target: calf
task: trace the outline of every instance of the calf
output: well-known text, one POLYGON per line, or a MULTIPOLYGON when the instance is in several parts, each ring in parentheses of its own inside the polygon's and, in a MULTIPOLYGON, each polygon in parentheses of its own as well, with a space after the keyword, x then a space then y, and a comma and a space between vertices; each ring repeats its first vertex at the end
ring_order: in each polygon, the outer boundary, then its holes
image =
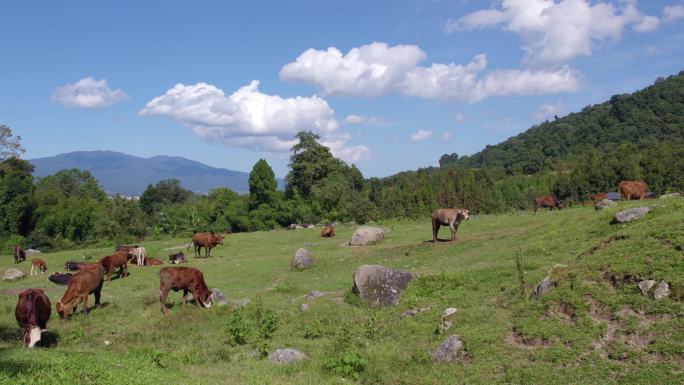
POLYGON ((127 256, 132 257, 133 262, 134 262, 139 266, 145 266, 146 251, 144 247, 134 247, 136 248, 129 249, 128 251, 129 255, 127 256))
POLYGON ((40 273, 46 272, 47 270, 46 264, 44 260, 38 258, 34 258, 31 262, 31 266, 30 275, 34 275, 34 271, 36 275, 40 273))
POLYGON ((174 254, 169 254, 169 262, 172 264, 187 263, 187 260, 183 252, 179 252, 174 254))
POLYGON ((163 264, 163 261, 159 259, 155 258, 146 258, 145 261, 145 265, 159 265, 163 264))
POLYGON ((542 196, 536 197, 533 203, 535 215, 536 215, 540 207, 545 208, 549 208, 549 210, 553 210, 554 208, 559 209, 563 209, 563 203, 554 195, 544 195, 542 196))
POLYGON ((48 280, 56 284, 61 285, 67 285, 71 279, 72 275, 71 273, 67 273, 63 274, 58 272, 55 272, 48 277, 48 280))
POLYGON ((104 268, 99 264, 91 264, 86 266, 82 266, 77 273, 72 276, 65 293, 61 300, 57 303, 56 308, 61 320, 68 319, 74 311, 75 312, 79 303, 83 301, 83 314, 87 316, 87 303, 89 294, 94 294, 96 307, 100 304, 101 291, 104 281, 104 268))
POLYGON ((449 208, 445 209, 438 209, 433 212, 432 217, 433 238, 433 242, 437 242, 437 237, 440 226, 449 226, 451 230, 451 240, 452 242, 456 240, 456 234, 458 227, 463 220, 469 220, 469 210, 457 208, 449 208))
POLYGON ((185 297, 189 291, 191 292, 196 302, 197 306, 202 306, 208 309, 212 304, 212 293, 207 287, 201 271, 197 269, 189 267, 166 267, 161 269, 159 273, 160 281, 160 296, 161 310, 164 315, 168 314, 168 309, 166 306, 166 299, 170 290, 177 291, 183 289, 182 303, 185 304, 185 297))
POLYGON ((23 342, 25 346, 34 347, 41 339, 41 332, 45 330, 51 314, 51 305, 49 299, 45 294, 42 289, 34 289, 30 288, 20 293, 18 297, 18 301, 15 310, 15 316, 23 334, 23 342))
POLYGON ((26 256, 24 251, 21 246, 17 244, 13 248, 13 255, 15 264, 17 264, 25 260, 26 256))
POLYGON ((127 252, 123 251, 119 251, 114 254, 107 256, 103 258, 99 261, 102 266, 107 277, 107 281, 111 281, 112 274, 117 267, 119 268, 118 273, 118 277, 120 278, 128 276, 127 267, 127 263, 128 261, 127 256, 127 252))
POLYGON ((326 224, 321 231, 320 235, 324 238, 329 237, 335 237, 336 233, 335 227, 333 225, 329 224, 326 224))

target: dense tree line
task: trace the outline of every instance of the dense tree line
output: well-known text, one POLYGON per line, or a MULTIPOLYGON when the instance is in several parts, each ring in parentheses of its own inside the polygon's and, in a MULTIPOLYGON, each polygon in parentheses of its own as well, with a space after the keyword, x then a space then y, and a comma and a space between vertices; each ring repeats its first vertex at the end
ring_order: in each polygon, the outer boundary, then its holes
POLYGON ((644 179, 655 193, 684 190, 684 73, 679 73, 634 94, 613 96, 609 101, 534 127, 523 133, 473 155, 446 154, 439 159, 440 166, 399 173, 390 177, 365 179, 358 168, 335 158, 313 132, 299 132, 291 154, 285 191, 278 190, 273 170, 263 158, 255 163, 249 177, 249 194, 241 195, 227 188, 215 188, 203 197, 183 188, 178 180, 163 180, 147 188, 138 200, 107 196, 89 172, 71 169, 37 180, 32 177, 33 165, 18 158, 23 151, 8 126, 0 126, 0 245, 6 253, 11 244, 21 243, 28 247, 65 248, 83 244, 107 242, 131 242, 146 236, 188 235, 194 231, 237 232, 275 229, 294 223, 321 223, 339 221, 367 222, 380 219, 425 217, 437 207, 466 207, 475 212, 489 213, 529 208, 535 195, 552 192, 566 201, 579 201, 588 193, 613 191, 621 179, 644 179))

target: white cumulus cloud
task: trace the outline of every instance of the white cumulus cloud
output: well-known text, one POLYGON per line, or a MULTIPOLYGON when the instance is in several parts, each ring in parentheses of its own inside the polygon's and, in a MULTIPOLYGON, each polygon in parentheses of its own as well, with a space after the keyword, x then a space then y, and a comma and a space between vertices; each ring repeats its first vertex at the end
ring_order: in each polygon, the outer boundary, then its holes
POLYGON ((505 30, 519 34, 523 40, 523 49, 526 54, 526 61, 533 64, 554 65, 564 63, 578 56, 590 56, 594 45, 607 40, 620 40, 624 29, 631 25, 636 32, 647 32, 656 29, 659 24, 659 18, 643 14, 637 9, 635 0, 619 1, 615 4, 606 1, 570 0, 502 0, 497 7, 473 12, 455 20, 451 19, 446 24, 445 31, 449 33, 459 31, 501 26, 505 30))
POLYGON ((413 142, 423 141, 428 139, 432 137, 433 133, 431 130, 423 130, 421 129, 416 132, 412 134, 410 139, 412 143, 413 142))
POLYGON ((244 86, 229 95, 213 85, 205 83, 199 83, 192 85, 177 84, 162 95, 154 98, 138 113, 142 116, 151 115, 164 115, 189 128, 202 139, 218 142, 231 146, 246 148, 252 150, 270 152, 287 152, 296 142, 293 135, 302 130, 307 130, 317 133, 334 148, 333 153, 348 155, 352 158, 359 157, 363 158, 364 153, 369 152, 368 148, 346 148, 345 144, 348 138, 336 132, 338 124, 334 117, 334 112, 325 100, 317 96, 285 98, 259 92, 259 81, 253 81, 248 85, 244 86))
POLYGON ((74 83, 63 85, 56 88, 51 99, 67 107, 92 108, 99 108, 108 106, 119 101, 128 99, 128 96, 120 89, 113 90, 108 87, 106 78, 98 80, 91 77, 86 77, 74 83))
POLYGON ((684 5, 671 5, 673 6, 668 6, 664 7, 663 12, 664 16, 667 21, 672 21, 680 18, 684 18, 684 5))
POLYGON ((561 101, 559 101, 554 104, 543 104, 539 106, 532 116, 535 119, 540 120, 552 117, 560 114, 564 111, 564 107, 561 101))
POLYGON ((383 118, 370 116, 364 116, 352 114, 345 117, 344 121, 346 124, 355 125, 361 124, 372 125, 379 125, 385 123, 385 121, 383 118))
POLYGON ((281 69, 280 76, 285 80, 305 82, 313 84, 327 94, 349 95, 370 97, 389 92, 397 92, 404 95, 432 99, 476 101, 495 96, 523 95, 572 91, 578 88, 579 82, 576 72, 567 67, 563 67, 549 71, 525 70, 496 70, 483 74, 487 66, 486 54, 479 54, 468 64, 448 64, 434 63, 429 66, 419 66, 418 63, 425 58, 425 53, 417 46, 400 45, 391 47, 383 43, 374 43, 351 49, 345 56, 337 48, 330 48, 326 51, 308 50, 299 56, 295 62, 287 64, 281 69))

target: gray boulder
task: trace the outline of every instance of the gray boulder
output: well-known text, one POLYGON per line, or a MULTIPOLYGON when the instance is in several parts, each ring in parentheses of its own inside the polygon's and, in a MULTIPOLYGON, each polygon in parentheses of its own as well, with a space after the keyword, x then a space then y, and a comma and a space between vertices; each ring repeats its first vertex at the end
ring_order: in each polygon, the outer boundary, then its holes
POLYGON ((303 353, 294 349, 285 348, 287 349, 278 349, 270 353, 268 357, 268 360, 273 363, 288 363, 300 360, 307 358, 307 356, 303 353))
POLYGON ((568 270, 568 266, 561 264, 556 264, 549 272, 545 278, 538 284, 536 286, 530 296, 531 299, 539 299, 550 291, 557 283, 561 278, 567 274, 568 270))
POLYGON ((616 205, 617 203, 611 200, 607 199, 601 199, 603 200, 597 202, 595 205, 595 209, 598 210, 602 210, 616 205))
POLYGON ((677 192, 674 193, 664 194, 659 197, 659 199, 666 199, 680 197, 681 195, 681 193, 677 192))
POLYGON ((638 288, 639 288, 642 295, 647 296, 652 287, 656 284, 656 280, 645 280, 640 282, 639 281, 638 288))
POLYGON ((377 243, 384 238, 384 231, 378 227, 368 226, 362 226, 357 229, 353 234, 351 239, 349 242, 349 246, 363 246, 372 245, 377 243))
POLYGON ((656 288, 653 295, 655 300, 659 300, 669 296, 670 294, 669 286, 665 281, 661 281, 656 288))
POLYGON ((464 348, 464 344, 460 339, 458 335, 452 335, 447 337, 444 341, 437 349, 433 354, 433 360, 438 363, 446 363, 451 362, 460 357, 465 356, 464 348))
POLYGON ((314 261, 312 256, 310 252, 303 248, 299 248, 296 252, 291 261, 290 266, 291 269, 305 269, 311 266, 314 261))
POLYGON ((222 293, 220 289, 216 288, 212 288, 214 289, 211 289, 212 293, 212 299, 215 304, 219 306, 224 306, 229 304, 230 302, 226 296, 222 293))
POLYGON ((30 248, 30 249, 25 250, 25 255, 28 257, 40 254, 42 254, 42 252, 38 250, 30 248))
POLYGON ((647 207, 638 207, 617 212, 614 216, 613 223, 626 223, 641 218, 651 210, 647 207))
POLYGON ((11 268, 4 273, 3 280, 11 281, 23 278, 26 275, 21 271, 17 269, 11 268))
POLYGON ((355 270, 353 277, 353 291, 359 295, 366 304, 376 307, 382 307, 395 306, 398 302, 400 293, 407 287, 409 283, 414 277, 413 273, 377 265, 362 265, 355 270))

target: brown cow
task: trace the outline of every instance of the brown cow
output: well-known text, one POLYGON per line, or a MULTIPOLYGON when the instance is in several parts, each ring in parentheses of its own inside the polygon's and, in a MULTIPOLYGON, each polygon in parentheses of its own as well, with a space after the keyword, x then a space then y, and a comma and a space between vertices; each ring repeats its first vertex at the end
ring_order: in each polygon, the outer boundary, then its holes
POLYGON ((73 274, 69 273, 67 273, 63 274, 59 272, 55 272, 48 277, 48 280, 56 284, 61 285, 68 285, 69 282, 73 274))
POLYGON ((35 258, 31 260, 31 264, 30 275, 38 274, 41 273, 46 272, 47 270, 46 264, 44 260, 37 258, 35 258))
POLYGON ((324 238, 329 237, 335 237, 336 235, 336 231, 334 226, 329 224, 326 224, 321 231, 320 235, 324 238))
POLYGON ((15 264, 17 264, 27 259, 24 251, 21 246, 17 244, 13 248, 13 255, 15 264))
POLYGON ((62 298, 56 305, 56 309, 61 319, 69 318, 73 312, 75 312, 79 303, 83 301, 83 313, 87 316, 87 303, 89 294, 94 294, 96 307, 100 304, 101 291, 104 281, 104 269, 100 264, 96 264, 85 265, 80 268, 78 272, 71 277, 67 288, 62 298))
POLYGON ((41 339, 41 332, 45 330, 51 314, 51 305, 49 299, 42 289, 34 289, 30 288, 20 293, 18 297, 18 301, 15 310, 15 316, 23 334, 23 342, 25 346, 34 347, 41 339))
POLYGON ((170 290, 177 291, 183 289, 182 303, 185 304, 185 297, 188 292, 191 292, 196 302, 197 306, 202 306, 208 309, 212 304, 212 293, 207 287, 201 271, 197 269, 189 267, 166 267, 161 269, 159 273, 160 281, 160 295, 161 309, 163 314, 168 314, 168 309, 166 306, 166 299, 170 290))
POLYGON ((209 257, 211 249, 219 245, 223 245, 224 236, 217 236, 212 233, 197 233, 193 235, 191 243, 187 248, 188 250, 191 244, 194 246, 194 257, 201 257, 201 248, 204 247, 205 249, 205 257, 209 257))
POLYGON ((105 273, 107 276, 107 280, 111 282, 111 277, 114 271, 117 267, 119 268, 118 275, 119 279, 129 275, 127 270, 128 264, 128 256, 127 252, 123 251, 119 251, 114 254, 107 256, 103 258, 99 261, 103 268, 105 273))
POLYGON ((545 195, 536 197, 533 203, 535 216, 537 213, 539 208, 549 208, 550 211, 554 209, 554 208, 559 209, 563 209, 563 203, 554 195, 545 195))
POLYGON ((606 193, 600 193, 592 194, 594 193, 590 193, 586 195, 587 199, 596 202, 604 199, 608 199, 608 194, 606 193))
POLYGON ((145 259, 145 265, 160 265, 164 263, 163 261, 157 258, 154 258, 150 257, 145 259))
POLYGON ((642 181, 621 181, 618 185, 618 190, 620 195, 620 199, 624 199, 628 200, 635 199, 641 200, 646 198, 647 192, 647 184, 642 181))
POLYGON ((456 232, 459 225, 463 220, 469 220, 469 210, 457 208, 449 208, 447 209, 438 209, 433 212, 432 217, 433 238, 433 242, 437 242, 438 238, 437 237, 440 226, 449 226, 451 230, 451 240, 452 242, 456 240, 456 232))

